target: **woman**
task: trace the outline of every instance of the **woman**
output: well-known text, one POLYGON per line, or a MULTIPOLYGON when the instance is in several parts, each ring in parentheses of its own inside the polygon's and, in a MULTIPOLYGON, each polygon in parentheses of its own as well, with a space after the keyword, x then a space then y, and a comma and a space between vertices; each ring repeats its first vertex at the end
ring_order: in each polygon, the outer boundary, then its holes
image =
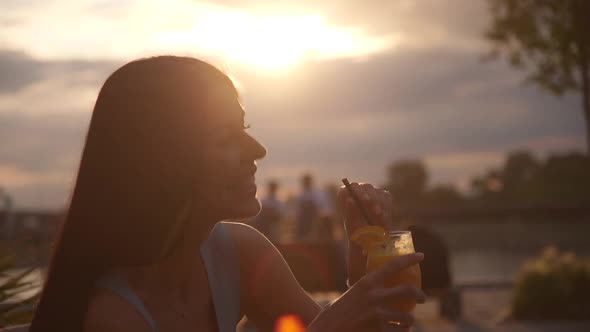
MULTIPOLYGON (((267 239, 254 229, 243 224, 218 221, 255 216, 260 208, 254 183, 255 161, 265 156, 267 150, 245 131, 244 112, 232 81, 223 73, 207 63, 191 58, 164 56, 130 62, 112 74, 101 89, 93 113, 68 213, 57 243, 39 304, 30 331, 142 332, 155 331, 231 331, 244 314, 263 331, 271 331, 277 319, 287 314, 297 315, 310 331, 356 331, 369 322, 393 320, 409 324, 413 318, 406 314, 388 311, 383 303, 398 297, 412 297, 422 301, 424 296, 419 290, 408 287, 385 289, 381 287, 383 278, 419 261, 421 254, 409 255, 373 274, 362 278, 362 254, 351 246, 350 282, 359 281, 335 303, 323 310, 301 289, 281 255, 267 239)), ((356 189, 379 217, 388 206, 382 204, 387 194, 368 185, 354 184, 356 189)), ((346 209, 349 231, 360 225, 360 218, 346 193, 342 192, 340 197, 346 209)))

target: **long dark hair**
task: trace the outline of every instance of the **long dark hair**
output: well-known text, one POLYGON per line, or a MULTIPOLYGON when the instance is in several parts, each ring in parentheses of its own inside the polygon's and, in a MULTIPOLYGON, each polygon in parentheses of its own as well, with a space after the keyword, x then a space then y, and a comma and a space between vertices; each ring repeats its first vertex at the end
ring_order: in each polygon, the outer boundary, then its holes
POLYGON ((180 241, 187 218, 179 217, 198 184, 199 159, 195 152, 200 110, 206 106, 208 93, 213 90, 227 91, 230 97, 236 90, 227 75, 211 65, 193 58, 161 56, 131 62, 118 69, 105 81, 95 104, 68 212, 57 240, 45 283, 30 331, 35 332, 46 331, 75 332, 82 331, 84 317, 94 283, 99 276, 114 267, 150 264, 170 254, 180 241))

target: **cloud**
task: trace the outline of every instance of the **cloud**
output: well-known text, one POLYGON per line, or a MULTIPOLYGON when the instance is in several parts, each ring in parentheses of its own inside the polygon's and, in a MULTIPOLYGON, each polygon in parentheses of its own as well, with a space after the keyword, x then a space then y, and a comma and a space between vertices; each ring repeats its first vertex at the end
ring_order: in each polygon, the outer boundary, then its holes
POLYGON ((41 60, 31 56, 24 51, 0 50, 0 70, 4 75, 0 76, 0 187, 4 187, 14 198, 17 205, 22 207, 53 208, 63 206, 75 175, 92 107, 102 83, 117 66, 116 62, 99 60, 95 61, 75 59, 49 60, 41 60))
POLYGON ((265 130, 273 130, 272 123, 284 133, 285 126, 296 131, 300 128, 317 132, 337 130, 343 134, 346 128, 366 133, 360 139, 370 140, 381 138, 381 129, 391 137, 406 138, 413 136, 423 139, 438 139, 475 148, 482 148, 516 138, 522 139, 550 133, 583 133, 583 126, 578 115, 579 110, 577 96, 570 96, 561 100, 521 84, 521 74, 499 63, 482 63, 478 61, 478 53, 440 49, 433 49, 419 52, 412 50, 374 57, 367 61, 339 60, 316 63, 285 77, 269 77, 257 76, 253 73, 238 75, 245 87, 244 94, 245 103, 253 117, 264 124, 269 123, 265 130), (279 122, 288 115, 289 123, 279 122))
POLYGON ((80 153, 89 119, 90 112, 84 113, 80 112, 74 113, 28 115, 18 112, 1 112, 0 117, 0 166, 6 167, 27 173, 34 172, 57 172, 66 169, 70 172, 77 163, 77 159, 80 153))
POLYGON ((75 171, 78 164, 87 126, 89 113, 78 112, 59 114, 40 114, 30 115, 18 112, 0 112, 0 186, 6 189, 14 198, 16 204, 21 207, 54 208, 62 206, 75 176, 75 171))
POLYGON ((42 64, 34 61, 32 59, 22 52, 6 50, 0 52, 0 72, 4 73, 0 77, 0 94, 13 93, 40 79, 42 76, 42 64))
MULTIPOLYGON (((337 182, 341 176, 380 183, 385 181, 385 166, 395 160, 406 158, 424 158, 431 171, 433 182, 465 183, 468 177, 494 165, 508 150, 528 148, 540 153, 582 148, 584 128, 576 96, 558 99, 521 84, 521 74, 501 63, 480 63, 478 52, 464 49, 441 48, 435 49, 408 48, 368 58, 362 61, 351 59, 327 60, 302 65, 290 72, 272 75, 237 67, 233 71, 242 86, 248 121, 253 124, 252 132, 269 150, 269 155, 261 162, 259 180, 276 176, 293 189, 297 184, 298 174, 311 170, 323 181, 337 182)), ((33 204, 35 182, 47 192, 46 198, 71 186, 68 176, 75 173, 93 101, 110 67, 115 70, 115 63, 75 61, 36 61, 21 55, 41 73, 21 86, 17 92, 0 95, 0 163, 4 179, 22 204, 33 204)))
POLYGON ((224 5, 230 8, 268 15, 317 13, 330 23, 342 26, 360 29, 369 33, 383 36, 393 33, 399 33, 408 36, 408 40, 415 44, 423 44, 436 42, 459 43, 465 43, 467 38, 472 41, 479 38, 485 27, 487 12, 486 2, 482 0, 456 0, 452 1, 438 0, 426 0, 422 1, 402 0, 398 1, 382 0, 372 1, 369 6, 365 0, 328 0, 319 2, 310 0, 286 1, 252 0, 248 1, 236 0, 222 0, 211 2, 220 5, 224 5))
POLYGON ((332 112, 357 112, 361 110, 368 112, 409 111, 419 111, 448 100, 450 96, 466 98, 475 95, 476 91, 464 91, 460 97, 461 91, 456 91, 468 85, 485 85, 482 90, 507 78, 498 75, 497 68, 486 67, 477 61, 478 53, 441 48, 425 49, 403 49, 373 57, 366 61, 353 61, 345 59, 334 61, 317 63, 303 70, 307 75, 307 81, 302 83, 306 85, 295 98, 299 100, 309 97, 316 103, 329 105, 332 112), (341 98, 333 98, 336 94, 341 98))
POLYGON ((58 113, 76 111, 90 112, 102 82, 118 66, 117 62, 99 60, 95 61, 83 60, 38 60, 21 51, 0 50, 0 71, 7 74, 0 76, 0 113, 17 111, 21 113, 58 113))
POLYGON ((14 17, 0 17, 0 27, 9 28, 15 27, 20 25, 24 23, 24 20, 14 17))
POLYGON ((96 85, 106 78, 107 74, 112 71, 116 64, 108 61, 63 60, 54 61, 40 60, 34 58, 22 51, 0 49, 0 72, 4 73, 0 77, 0 95, 14 94, 40 81, 63 80, 70 85, 96 85))
POLYGON ((131 14, 133 10, 137 10, 136 3, 132 1, 126 0, 103 0, 99 1, 95 1, 87 4, 85 9, 86 15, 97 15, 102 16, 108 19, 125 19, 125 17, 131 14))
POLYGON ((268 76, 237 72, 242 85, 248 120, 253 123, 253 132, 269 148, 269 154, 261 169, 267 168, 269 176, 288 170, 288 183, 295 183, 296 174, 312 167, 323 178, 338 182, 338 177, 349 174, 378 183, 384 182, 385 166, 397 159, 426 157, 435 182, 458 182, 493 165, 505 153, 511 150, 527 148, 542 154, 573 149, 584 149, 584 128, 577 95, 558 99, 522 83, 522 74, 501 63, 483 63, 479 61, 480 53, 469 50, 434 48, 401 50, 371 58, 365 61, 337 60, 318 62, 281 76, 268 76))
MULTIPOLYGON (((384 48, 400 43, 409 46, 429 47, 435 45, 453 45, 459 47, 473 47, 482 43, 480 39, 486 20, 485 1, 456 0, 450 3, 442 0, 422 1, 375 1, 368 5, 363 0, 329 0, 316 3, 308 0, 296 1, 203 1, 177 0, 164 2, 154 1, 124 0, 119 1, 81 0, 74 3, 66 1, 28 1, 23 5, 11 0, 0 15, 0 22, 18 22, 18 24, 6 24, 0 32, 0 39, 5 40, 5 47, 25 50, 36 56, 57 59, 64 57, 128 59, 135 57, 166 51, 183 52, 189 54, 212 52, 216 55, 231 58, 237 45, 243 42, 261 45, 272 44, 272 33, 267 37, 265 28, 253 36, 247 32, 252 29, 241 29, 240 16, 252 14, 255 22, 315 17, 319 19, 326 30, 316 35, 327 34, 335 38, 320 39, 322 45, 333 51, 333 46, 350 56, 356 57, 360 54, 380 52, 384 48), (199 29, 202 22, 212 22, 223 23, 204 26, 212 29, 199 29), (241 38, 231 40, 231 45, 224 45, 224 40, 237 35, 241 38), (225 29, 230 30, 223 37, 218 34, 225 29), (353 40, 355 45, 353 52, 349 49, 353 40)), ((322 50, 320 55, 334 57, 343 56, 337 52, 322 50)), ((298 37, 294 32, 288 37, 295 42, 298 37)), ((241 52, 248 53, 248 48, 240 47, 241 52)), ((289 27, 288 32, 298 29, 289 27)), ((310 25, 302 23, 302 28, 310 25)))

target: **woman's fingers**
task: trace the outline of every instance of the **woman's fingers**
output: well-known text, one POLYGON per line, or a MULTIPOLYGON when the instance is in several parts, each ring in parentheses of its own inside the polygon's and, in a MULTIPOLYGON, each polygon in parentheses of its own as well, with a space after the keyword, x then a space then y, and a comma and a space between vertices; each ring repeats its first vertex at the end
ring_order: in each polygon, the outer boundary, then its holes
POLYGON ((366 286, 373 287, 373 285, 377 285, 381 284, 384 280, 401 271, 404 269, 416 264, 423 260, 424 256, 422 253, 414 253, 397 257, 383 266, 377 270, 369 274, 364 277, 358 282, 362 282, 366 286))
MULTIPOLYGON (((376 196, 371 188, 373 187, 369 184, 352 183, 351 186, 356 195, 359 199, 363 207, 368 214, 372 221, 374 218, 375 212, 374 207, 376 196)), ((358 209, 358 208, 351 196, 351 201, 353 209, 358 209)), ((363 220, 364 223, 368 223, 368 220, 363 220)))
POLYGON ((360 185, 365 194, 364 196, 365 200, 364 203, 367 212, 372 221, 379 225, 384 227, 383 220, 383 214, 384 212, 380 195, 379 190, 372 185, 367 183, 360 185))
POLYGON ((383 219, 384 228, 387 230, 393 230, 393 200, 392 196, 390 192, 386 190, 379 190, 379 195, 381 204, 383 211, 382 219, 383 219))
MULTIPOLYGON (((383 202, 381 195, 382 189, 376 189, 373 185, 366 183, 358 183, 354 182, 349 185, 371 220, 374 224, 385 226, 383 220, 384 211, 383 202)), ((341 205, 345 210, 348 221, 358 225, 368 224, 368 222, 363 216, 358 207, 355 201, 344 187, 341 187, 338 199, 341 205)))
POLYGON ((397 323, 402 325, 409 326, 413 324, 415 320, 413 315, 407 313, 390 310, 382 307, 376 307, 374 310, 376 318, 382 321, 387 322, 397 323))
MULTIPOLYGON (((340 189, 338 197, 339 202, 344 212, 345 222, 346 227, 347 231, 352 232, 357 228, 367 224, 367 221, 363 218, 361 213, 357 206, 357 204, 347 189, 343 185, 340 189)), ((364 191, 358 183, 354 182, 349 185, 350 186, 355 195, 359 200, 362 205, 365 205, 366 199, 364 191)))
POLYGON ((419 289, 410 285, 402 285, 397 287, 391 288, 378 288, 371 291, 370 299, 370 303, 376 305, 389 302, 393 300, 401 299, 414 300, 418 303, 425 303, 426 297, 422 290, 419 289))
POLYGON ((411 325, 402 324, 387 322, 389 323, 383 323, 380 328, 379 332, 411 332, 412 327, 411 326, 411 325))
POLYGON ((399 327, 406 326, 411 326, 415 320, 412 314, 396 311, 394 311, 384 306, 373 306, 368 310, 363 313, 361 318, 362 326, 369 330, 378 330, 380 325, 382 327, 388 324, 399 327))

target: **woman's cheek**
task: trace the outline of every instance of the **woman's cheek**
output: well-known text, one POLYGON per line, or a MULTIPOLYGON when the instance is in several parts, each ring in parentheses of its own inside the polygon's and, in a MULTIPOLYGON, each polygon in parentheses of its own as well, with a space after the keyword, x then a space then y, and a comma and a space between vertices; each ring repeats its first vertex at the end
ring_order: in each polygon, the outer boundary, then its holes
POLYGON ((230 173, 235 176, 238 175, 235 173, 239 172, 240 165, 241 161, 241 152, 239 148, 235 147, 233 148, 228 150, 227 153, 226 157, 228 168, 232 171, 234 172, 230 173))
POLYGON ((233 204, 234 204, 231 190, 232 186, 238 179, 240 170, 240 159, 241 157, 239 149, 230 148, 226 148, 215 156, 210 178, 215 182, 216 194, 217 202, 210 202, 214 205, 217 205, 218 208, 224 210, 233 204))

